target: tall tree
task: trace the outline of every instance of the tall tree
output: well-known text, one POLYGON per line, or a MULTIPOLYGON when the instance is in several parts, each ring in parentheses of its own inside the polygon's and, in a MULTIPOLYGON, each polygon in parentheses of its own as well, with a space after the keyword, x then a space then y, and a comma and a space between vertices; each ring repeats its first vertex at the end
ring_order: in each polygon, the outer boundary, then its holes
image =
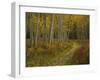
POLYGON ((37 24, 36 29, 35 42, 35 46, 37 46, 38 40, 39 30, 40 18, 40 14, 37 14, 37 24))
POLYGON ((46 30, 47 29, 46 24, 46 14, 43 15, 44 23, 44 41, 48 40, 47 39, 47 35, 46 30))
POLYGON ((63 38, 62 35, 63 37, 62 32, 62 27, 63 25, 62 24, 63 20, 62 22, 63 18, 62 20, 62 15, 59 15, 59 21, 58 22, 59 26, 58 24, 59 30, 58 35, 59 41, 63 40, 63 38))
POLYGON ((32 33, 31 26, 32 28, 31 23, 31 18, 32 14, 30 12, 29 14, 29 21, 30 33, 30 47, 32 47, 32 33))
POLYGON ((56 15, 52 14, 51 17, 51 23, 50 36, 50 44, 53 40, 54 32, 54 16, 56 15))
POLYGON ((71 33, 72 27, 72 15, 70 14, 68 18, 68 26, 67 24, 68 28, 68 32, 67 33, 68 39, 72 38, 72 31, 71 33))
MULTIPOLYGON (((31 23, 31 25, 30 28, 31 26, 30 33, 31 43, 31 47, 33 47, 34 42, 34 38, 33 31, 34 33, 33 28, 34 27, 31 23)), ((34 16, 31 12, 31 19, 32 17, 31 21, 35 18, 32 16, 34 16)))

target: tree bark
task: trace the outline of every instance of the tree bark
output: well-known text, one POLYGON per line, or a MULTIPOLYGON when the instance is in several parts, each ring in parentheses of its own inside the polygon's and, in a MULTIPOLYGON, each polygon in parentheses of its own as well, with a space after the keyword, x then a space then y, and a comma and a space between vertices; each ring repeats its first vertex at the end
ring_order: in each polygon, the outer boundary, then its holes
POLYGON ((62 29, 62 17, 63 16, 59 15, 59 31, 58 34, 59 32, 58 36, 60 42, 61 41, 63 40, 62 29))
POLYGON ((29 21, 30 33, 30 47, 32 47, 32 35, 31 24, 31 13, 29 13, 29 21))
POLYGON ((50 45, 52 43, 54 34, 54 14, 52 14, 51 17, 51 23, 50 36, 50 45))
POLYGON ((44 14, 44 19, 43 17, 44 21, 44 41, 48 40, 47 39, 46 27, 46 14, 44 14))
POLYGON ((37 24, 36 31, 35 42, 35 46, 37 46, 38 41, 39 29, 40 18, 40 14, 38 14, 37 17, 37 24))
MULTIPOLYGON (((30 33, 31 43, 31 47, 33 47, 34 43, 34 38, 33 31, 34 33, 33 29, 33 25, 31 24, 30 28, 31 27, 30 33)), ((33 18, 33 14, 31 17, 33 18)))

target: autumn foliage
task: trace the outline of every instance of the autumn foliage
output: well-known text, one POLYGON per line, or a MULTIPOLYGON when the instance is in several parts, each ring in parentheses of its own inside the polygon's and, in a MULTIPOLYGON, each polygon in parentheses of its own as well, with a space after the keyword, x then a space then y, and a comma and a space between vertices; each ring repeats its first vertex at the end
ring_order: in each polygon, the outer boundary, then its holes
POLYGON ((85 64, 89 64, 89 28, 89 15, 85 15, 67 14, 56 14, 44 13, 40 13, 26 12, 25 17, 26 15, 26 67, 43 66, 48 66, 65 65, 70 65, 85 64))

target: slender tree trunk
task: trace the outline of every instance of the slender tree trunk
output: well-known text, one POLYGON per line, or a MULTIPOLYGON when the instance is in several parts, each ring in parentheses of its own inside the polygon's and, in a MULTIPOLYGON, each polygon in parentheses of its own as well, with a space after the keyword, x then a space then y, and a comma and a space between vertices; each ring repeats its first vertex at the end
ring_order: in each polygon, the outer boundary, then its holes
POLYGON ((68 29, 67 38, 68 36, 67 41, 71 36, 71 14, 69 17, 68 25, 68 29))
MULTIPOLYGON (((34 38, 33 31, 34 33, 32 23, 30 27, 31 27, 30 33, 31 43, 31 47, 33 47, 34 43, 34 38)), ((32 18, 34 17, 32 16, 31 16, 32 18)))
POLYGON ((58 35, 59 41, 62 41, 63 40, 62 29, 62 17, 63 16, 59 15, 59 30, 58 35))
POLYGON ((50 45, 52 43, 54 34, 54 14, 52 14, 51 17, 51 23, 50 36, 50 45))
POLYGON ((44 38, 44 41, 48 40, 47 39, 46 27, 46 14, 44 14, 44 36, 43 34, 44 38))
POLYGON ((30 34, 31 38, 31 47, 33 47, 34 40, 33 31, 33 26, 32 26, 30 34))
POLYGON ((31 24, 31 13, 29 13, 29 21, 30 33, 30 47, 32 47, 32 35, 31 24))
POLYGON ((38 41, 39 29, 40 18, 40 14, 38 14, 37 17, 37 25, 36 30, 35 43, 36 48, 37 46, 38 41))

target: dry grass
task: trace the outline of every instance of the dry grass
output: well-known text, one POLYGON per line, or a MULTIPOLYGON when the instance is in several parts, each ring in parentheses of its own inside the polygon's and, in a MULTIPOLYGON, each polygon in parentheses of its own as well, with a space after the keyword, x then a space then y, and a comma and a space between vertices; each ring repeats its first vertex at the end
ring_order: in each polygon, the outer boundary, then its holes
POLYGON ((89 63, 89 45, 88 47, 89 43, 85 41, 84 43, 79 41, 80 42, 76 41, 61 42, 59 43, 60 42, 55 42, 51 44, 46 43, 41 41, 41 42, 38 43, 38 47, 28 48, 26 50, 27 53, 25 54, 27 55, 26 58, 26 67, 41 66, 52 66, 61 65, 76 64, 84 64, 89 63), (79 46, 80 44, 80 48, 76 49, 78 50, 70 51, 75 47, 73 47, 73 43, 75 43, 76 48, 78 44, 79 46), (71 51, 71 53, 69 55, 68 53, 71 51))

